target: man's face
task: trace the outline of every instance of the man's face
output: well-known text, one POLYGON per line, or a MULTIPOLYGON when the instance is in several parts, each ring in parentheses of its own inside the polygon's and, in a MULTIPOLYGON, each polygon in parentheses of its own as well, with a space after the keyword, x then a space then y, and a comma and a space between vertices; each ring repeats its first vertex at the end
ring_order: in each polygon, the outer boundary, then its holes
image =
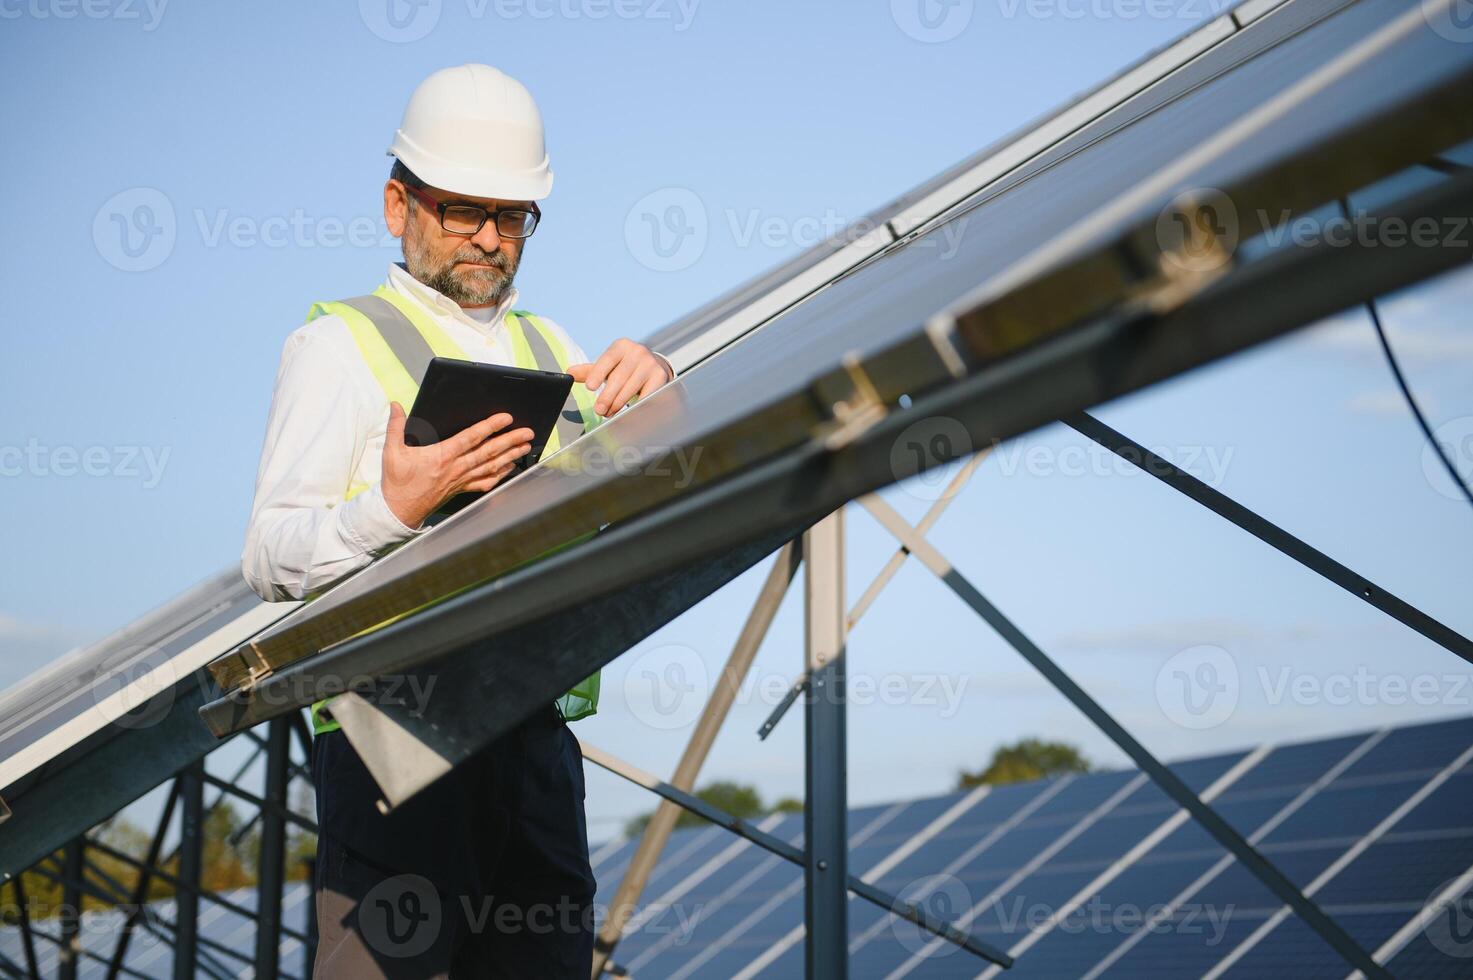
POLYGON ((469 236, 446 231, 441 225, 438 210, 408 191, 402 183, 390 180, 385 189, 385 214, 390 230, 401 237, 406 268, 414 278, 463 306, 485 306, 497 303, 514 280, 526 239, 503 238, 497 231, 494 212, 505 209, 532 210, 531 202, 469 197, 427 187, 422 192, 443 204, 480 206, 493 214, 476 234, 469 236))

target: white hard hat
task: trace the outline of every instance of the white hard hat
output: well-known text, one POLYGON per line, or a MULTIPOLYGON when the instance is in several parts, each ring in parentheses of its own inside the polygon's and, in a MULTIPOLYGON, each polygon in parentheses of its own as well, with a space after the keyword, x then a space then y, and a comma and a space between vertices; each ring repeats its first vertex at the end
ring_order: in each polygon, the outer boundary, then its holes
POLYGON ((481 64, 468 64, 434 72, 415 89, 388 151, 427 185, 467 196, 519 200, 539 200, 549 195, 553 178, 545 148, 542 116, 530 92, 519 82, 493 67, 481 64))

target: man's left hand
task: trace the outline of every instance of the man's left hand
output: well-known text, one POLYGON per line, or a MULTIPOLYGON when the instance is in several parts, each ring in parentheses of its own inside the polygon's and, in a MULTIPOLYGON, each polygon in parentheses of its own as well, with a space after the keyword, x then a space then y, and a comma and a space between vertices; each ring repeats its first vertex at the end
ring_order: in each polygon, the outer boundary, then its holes
POLYGON ((566 370, 578 382, 584 383, 590 391, 600 391, 595 403, 596 414, 606 418, 614 415, 635 398, 647 396, 672 379, 667 363, 643 345, 622 337, 613 343, 595 362, 572 365, 566 370))

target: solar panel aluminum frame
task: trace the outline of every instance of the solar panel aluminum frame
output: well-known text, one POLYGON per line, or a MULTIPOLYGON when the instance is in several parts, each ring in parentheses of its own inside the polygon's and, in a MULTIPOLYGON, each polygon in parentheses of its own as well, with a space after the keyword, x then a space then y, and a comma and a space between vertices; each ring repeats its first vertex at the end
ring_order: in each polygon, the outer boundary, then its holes
MULTIPOLYGON (((1193 165, 1214 161, 1263 129, 1284 123, 1280 113, 1309 112, 1324 86, 1358 68, 1409 29, 1403 19, 1390 41, 1380 35, 1340 58, 1200 151, 1141 184, 1138 191, 1086 220, 1060 241, 1018 262, 965 301, 955 313, 934 318, 929 328, 871 357, 829 370, 807 389, 785 397, 705 440, 707 445, 738 446, 748 457, 766 458, 809 441, 828 443, 845 433, 844 412, 861 393, 887 409, 899 396, 953 381, 970 364, 1005 371, 1018 354, 1074 327, 1087 334, 1087 323, 1159 313, 1211 285, 1211 276, 1182 276, 1164 260, 1154 221, 1143 218, 1175 184, 1189 185, 1193 165)), ((1241 206, 1297 214, 1468 138, 1470 67, 1460 61, 1454 73, 1429 82, 1430 88, 1312 143, 1281 151, 1281 160, 1223 183, 1224 192, 1241 206)), ((360 615, 326 629, 310 607, 285 626, 212 668, 222 686, 235 687, 248 678, 251 666, 274 671, 375 622, 360 615)), ((540 513, 533 533, 497 535, 498 551, 512 561, 524 561, 564 541, 569 528, 588 527, 566 508, 540 513)), ((674 498, 658 480, 625 481, 619 494, 603 493, 602 500, 618 505, 612 519, 626 518, 674 498)), ((348 581, 340 605, 366 607, 363 582, 348 581)), ((735 453, 728 453, 725 466, 698 473, 697 486, 727 476, 735 453)), ((447 593, 442 583, 439 592, 411 592, 409 607, 447 593)), ((411 574, 378 587, 379 597, 410 584, 411 574)), ((633 421, 623 417, 603 428, 611 435, 633 421)), ((662 397, 679 397, 679 386, 650 398, 651 408, 662 397)))

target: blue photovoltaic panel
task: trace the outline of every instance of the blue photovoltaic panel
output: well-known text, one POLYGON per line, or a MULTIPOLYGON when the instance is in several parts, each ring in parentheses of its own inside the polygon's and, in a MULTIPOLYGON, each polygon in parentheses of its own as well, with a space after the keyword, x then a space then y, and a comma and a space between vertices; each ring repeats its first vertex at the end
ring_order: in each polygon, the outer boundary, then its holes
POLYGON ((1410 770, 1432 770, 1446 765, 1473 740, 1473 719, 1457 719, 1398 729, 1389 733, 1387 737, 1345 774, 1347 779, 1380 775, 1394 775, 1410 770))
POLYGON ((1473 931, 1469 927, 1473 920, 1473 890, 1468 890, 1450 905, 1436 912, 1425 915, 1408 943, 1389 963, 1393 975, 1404 980, 1417 980, 1449 976, 1448 963, 1461 961, 1465 966, 1473 957, 1473 931))
POLYGON ((1473 821, 1469 819, 1473 812, 1473 773, 1465 768, 1452 776, 1431 794, 1424 803, 1409 814, 1397 825, 1397 833, 1410 833, 1423 831, 1438 832, 1450 830, 1465 831, 1473 821))
MULTIPOLYGON (((1282 978, 1286 980, 1313 980, 1320 977, 1342 978, 1349 972, 1344 962, 1328 945, 1296 918, 1287 918, 1256 945, 1251 952, 1228 970, 1225 976, 1234 980, 1255 980, 1259 978, 1282 978)), ((1364 948, 1374 950, 1382 938, 1396 928, 1406 917, 1400 914, 1349 910, 1333 910, 1338 923, 1364 948)))
MULTIPOLYGON (((1473 866, 1473 844, 1466 809, 1462 809, 1471 775, 1466 767, 1454 773, 1363 850, 1316 893, 1316 900, 1368 949, 1378 948, 1407 923, 1417 921, 1433 898, 1444 891, 1452 880, 1473 866)), ((1296 921, 1285 921, 1245 956, 1229 975, 1239 977, 1260 976, 1275 960, 1287 957, 1325 972, 1335 968, 1333 951, 1296 921)), ((1458 929, 1437 933, 1439 941, 1455 951, 1448 962, 1473 956, 1473 938, 1461 922, 1458 929)), ((1406 732, 1395 744, 1424 747, 1428 736, 1441 732, 1468 737, 1468 726, 1428 726, 1406 732)), ((1424 764, 1445 754, 1418 747, 1413 759, 1424 764)), ((1424 785, 1436 773, 1422 770, 1424 785)), ((1466 742, 1451 747, 1466 750, 1466 742)))
POLYGON ((1448 884, 1448 867, 1473 867, 1473 829, 1466 825, 1436 836, 1393 834, 1369 848, 1325 887, 1318 896, 1326 907, 1362 903, 1372 897, 1379 902, 1420 906, 1448 884))
POLYGON ((1236 782, 1225 797, 1244 796, 1266 789, 1278 792, 1296 791, 1311 784, 1366 740, 1366 735, 1360 734, 1314 742, 1275 747, 1267 756, 1236 782))
MULTIPOLYGON (((641 908, 647 908, 652 917, 648 925, 628 936, 619 947, 618 961, 637 975, 651 975, 648 964, 668 951, 672 954, 663 960, 673 972, 682 961, 689 958, 686 951, 712 944, 751 912, 753 906, 743 902, 757 895, 764 902, 792 880, 788 869, 796 870, 787 862, 752 845, 740 845, 732 858, 708 878, 692 885, 665 910, 656 910, 649 904, 660 900, 658 896, 648 894, 641 908), (732 907, 740 908, 739 914, 732 914, 732 907)), ((799 843, 802 820, 791 818, 771 831, 777 836, 794 844, 799 843)))
MULTIPOLYGON (((712 826, 679 828, 672 832, 657 866, 650 874, 649 887, 658 890, 664 879, 695 868, 710 855, 729 842, 724 833, 712 826)), ((600 907, 611 901, 618 884, 626 871, 639 842, 631 839, 628 845, 595 868, 595 876, 598 883, 596 902, 600 907)))
MULTIPOLYGON (((1391 732, 1266 839, 1261 851, 1298 885, 1306 888, 1407 802, 1473 743, 1473 724, 1458 722, 1430 724, 1391 732), (1397 752, 1407 755, 1398 765, 1397 752)), ((1469 846, 1466 807, 1470 778, 1466 772, 1449 776, 1447 782, 1387 828, 1384 834, 1329 879, 1313 898, 1368 950, 1375 951, 1399 929, 1416 918, 1435 889, 1473 867, 1473 846, 1469 846)), ((1148 935, 1105 976, 1161 976, 1169 963, 1211 963, 1225 956, 1280 908, 1280 902, 1235 862, 1197 893, 1196 901, 1218 919, 1231 918, 1231 924, 1221 941, 1169 931, 1148 935)), ((1228 975, 1238 977, 1277 977, 1345 976, 1344 962, 1302 923, 1292 917, 1283 921, 1248 950, 1228 975)), ((1435 976, 1461 976, 1455 958, 1445 956, 1435 976)), ((1270 770, 1298 781, 1304 777, 1283 766, 1270 770)), ((1353 740, 1341 739, 1338 748, 1354 747, 1353 740)), ((1253 795, 1264 792, 1259 779, 1253 795)))
POLYGON ((952 824, 923 844, 898 868, 880 880, 893 890, 895 880, 905 880, 904 868, 941 869, 983 839, 1016 813, 1033 802, 1057 781, 1038 781, 994 788, 952 824))
POLYGON ((1324 789, 1267 838, 1264 846, 1270 850, 1295 842, 1332 840, 1359 836, 1369 830, 1420 787, 1426 778, 1419 769, 1408 777, 1377 777, 1369 784, 1362 780, 1351 781, 1344 777, 1324 789))

